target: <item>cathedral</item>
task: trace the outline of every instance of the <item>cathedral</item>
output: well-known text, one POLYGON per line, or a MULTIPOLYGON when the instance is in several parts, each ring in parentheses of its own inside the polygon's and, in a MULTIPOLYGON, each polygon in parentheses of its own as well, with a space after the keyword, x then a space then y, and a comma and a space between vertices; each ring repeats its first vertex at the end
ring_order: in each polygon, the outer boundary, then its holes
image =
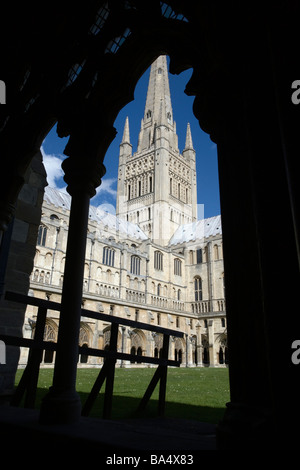
MULTIPOLYGON (((221 217, 217 215, 207 219, 197 220, 197 185, 196 162, 190 127, 187 123, 185 147, 180 153, 172 107, 166 56, 159 56, 151 66, 144 115, 142 119, 137 148, 134 153, 130 139, 129 119, 126 119, 119 153, 118 179, 116 216, 91 205, 90 210, 86 249, 82 305, 85 309, 179 330, 184 332, 184 339, 174 337, 170 345, 169 358, 181 361, 181 366, 189 367, 202 366, 224 367, 228 361, 221 217)), ((30 295, 60 303, 61 298, 71 199, 68 193, 47 186, 45 190, 33 269, 30 280, 30 295)), ((162 335, 123 327, 119 334, 118 348, 121 352, 158 357, 162 348, 162 335)), ((82 317, 79 339, 80 346, 104 349, 109 345, 111 323, 82 317)), ((58 312, 49 310, 43 339, 56 342, 58 330, 58 312)), ((36 319, 36 308, 28 305, 23 330, 25 337, 30 338, 34 335, 36 319)), ((97 367, 102 364, 103 359, 80 354, 79 366, 97 367)), ((42 362, 42 366, 51 366, 55 359, 55 352, 45 350, 42 362)), ((28 352, 23 349, 18 366, 26 365, 28 352)), ((135 362, 118 361, 118 366, 133 367, 135 362)))

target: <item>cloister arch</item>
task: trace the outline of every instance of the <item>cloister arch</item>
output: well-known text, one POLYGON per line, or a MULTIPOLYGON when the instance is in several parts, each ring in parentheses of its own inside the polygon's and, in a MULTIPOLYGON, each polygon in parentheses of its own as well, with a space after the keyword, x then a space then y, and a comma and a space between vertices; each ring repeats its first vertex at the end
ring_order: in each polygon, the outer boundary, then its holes
MULTIPOLYGON (((80 324, 79 339, 79 346, 86 347, 90 347, 93 335, 90 326, 85 322, 81 322, 80 324)), ((88 356, 85 354, 81 353, 78 359, 80 363, 87 363, 88 361, 88 356)))
POLYGON ((180 364, 183 363, 184 359, 184 357, 186 354, 186 350, 184 342, 181 338, 177 338, 175 339, 174 350, 174 359, 180 362, 180 364))
MULTIPOLYGON (((130 349, 129 353, 135 355, 140 356, 145 355, 146 349, 146 345, 147 341, 144 332, 140 330, 136 329, 129 331, 130 343, 130 349)), ((134 363, 137 362, 133 360, 130 362, 134 363)))
MULTIPOLYGON (((101 79, 96 81, 88 94, 88 99, 83 103, 79 83, 84 90, 84 74, 74 78, 74 82, 68 85, 69 99, 68 106, 62 108, 60 117, 57 123, 57 132, 60 137, 69 135, 69 139, 64 151, 67 158, 63 161, 62 166, 65 174, 64 178, 68 185, 66 190, 72 195, 72 203, 69 230, 69 239, 73 239, 73 243, 77 245, 76 252, 82 252, 85 245, 85 238, 89 200, 95 193, 95 188, 100 184, 105 168, 102 163, 107 149, 116 132, 113 123, 120 109, 134 98, 134 89, 137 82, 140 77, 158 55, 164 52, 170 56, 170 70, 177 73, 193 65, 187 62, 189 56, 194 48, 189 36, 186 22, 164 18, 161 24, 154 23, 148 26, 147 34, 139 28, 127 38, 114 57, 110 57, 109 67, 103 66, 101 79), (70 113, 70 104, 72 93, 75 88, 80 95, 76 97, 83 105, 79 113, 75 112, 70 113), (124 67, 131 70, 130 74, 122 76, 117 72, 124 67), (179 37, 185 54, 179 55, 177 46, 179 37), (82 172, 81 157, 84 153, 86 157, 84 171, 82 172), (97 107, 101 102, 101 110, 96 114, 97 107), (183 58, 184 64, 180 63, 183 58)), ((74 311, 79 315, 79 297, 81 297, 81 288, 76 289, 77 295, 74 295, 74 286, 84 274, 82 260, 78 257, 76 261, 67 251, 64 275, 64 289, 62 297, 62 307, 60 325, 61 337, 68 336, 69 347, 75 348, 75 339, 78 335, 78 328, 74 319, 74 311), (72 283, 72 295, 70 288, 72 283)), ((70 364, 66 365, 66 356, 58 352, 55 368, 61 372, 54 377, 63 376, 65 382, 67 374, 63 371, 70 368, 70 364)), ((62 350, 68 347, 65 341, 62 350)), ((197 47, 193 54, 199 53, 197 47)), ((103 58, 106 63, 107 57, 103 58)), ((52 391, 56 390, 53 385, 52 391)))
MULTIPOLYGON (((44 341, 56 342, 57 340, 58 327, 55 321, 51 320, 52 319, 47 319, 46 321, 44 333, 44 341)), ((52 364, 54 360, 55 356, 55 352, 50 350, 46 350, 44 351, 43 360, 44 364, 52 364)))
MULTIPOLYGON (((110 340, 111 332, 111 326, 106 326, 103 330, 103 349, 109 349, 110 340)), ((119 330, 118 332, 118 341, 117 339, 118 348, 120 347, 121 343, 121 334, 119 330)))

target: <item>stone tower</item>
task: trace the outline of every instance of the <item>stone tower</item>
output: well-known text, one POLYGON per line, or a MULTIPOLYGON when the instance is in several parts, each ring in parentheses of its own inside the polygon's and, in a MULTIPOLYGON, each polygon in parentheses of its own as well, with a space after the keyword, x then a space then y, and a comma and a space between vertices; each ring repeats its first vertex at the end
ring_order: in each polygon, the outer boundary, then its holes
POLYGON ((193 222, 197 219, 197 197, 195 151, 193 147, 190 125, 187 124, 185 147, 181 155, 178 148, 178 137, 176 131, 176 124, 173 117, 166 56, 159 56, 151 66, 144 116, 141 123, 137 150, 133 155, 130 141, 128 117, 125 123, 122 141, 120 145, 117 204, 116 215, 133 223, 137 223, 153 242, 161 246, 166 246, 175 231, 180 225, 193 222))

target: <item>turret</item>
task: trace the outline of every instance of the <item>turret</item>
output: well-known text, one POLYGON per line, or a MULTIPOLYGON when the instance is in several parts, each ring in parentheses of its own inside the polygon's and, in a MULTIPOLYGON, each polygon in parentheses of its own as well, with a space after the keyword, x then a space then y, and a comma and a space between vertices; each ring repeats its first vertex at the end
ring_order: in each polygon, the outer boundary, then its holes
POLYGON ((118 179, 117 191, 118 195, 116 203, 116 211, 117 217, 122 210, 125 199, 124 185, 125 177, 125 171, 127 158, 132 157, 132 146, 130 143, 129 126, 129 122, 128 117, 126 117, 123 134, 122 140, 120 144, 119 156, 118 179))
POLYGON ((196 166, 196 153, 193 146, 191 131, 190 127, 190 123, 188 123, 187 126, 186 138, 185 147, 182 153, 183 157, 190 166, 190 177, 191 197, 192 213, 193 221, 197 220, 197 189, 196 166))
POLYGON ((190 123, 188 123, 187 126, 186 136, 185 147, 182 153, 183 157, 188 161, 192 161, 191 162, 195 161, 195 151, 193 147, 192 136, 191 134, 190 123))
POLYGON ((120 146, 120 151, 119 156, 122 157, 131 157, 132 155, 132 146, 130 142, 129 125, 129 120, 127 115, 125 122, 122 140, 120 146))

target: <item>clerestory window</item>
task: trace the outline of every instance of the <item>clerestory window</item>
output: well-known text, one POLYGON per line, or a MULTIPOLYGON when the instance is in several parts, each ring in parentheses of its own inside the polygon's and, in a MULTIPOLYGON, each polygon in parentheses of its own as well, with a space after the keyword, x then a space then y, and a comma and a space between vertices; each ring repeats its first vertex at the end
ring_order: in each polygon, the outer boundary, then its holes
POLYGON ((42 246, 46 246, 47 231, 47 227, 44 225, 40 225, 39 228, 38 232, 37 245, 42 246))
POLYGON ((131 265, 130 272, 133 274, 140 275, 140 258, 138 256, 134 255, 132 255, 131 258, 131 265))
POLYGON ((159 251, 155 251, 154 254, 154 268, 160 271, 163 271, 163 254, 159 251))
POLYGON ((103 258, 102 263, 108 266, 114 267, 115 250, 110 247, 104 247, 103 250, 103 258))
POLYGON ((175 260, 174 258, 174 274, 178 276, 181 276, 182 274, 182 261, 180 259, 176 258, 175 260))

